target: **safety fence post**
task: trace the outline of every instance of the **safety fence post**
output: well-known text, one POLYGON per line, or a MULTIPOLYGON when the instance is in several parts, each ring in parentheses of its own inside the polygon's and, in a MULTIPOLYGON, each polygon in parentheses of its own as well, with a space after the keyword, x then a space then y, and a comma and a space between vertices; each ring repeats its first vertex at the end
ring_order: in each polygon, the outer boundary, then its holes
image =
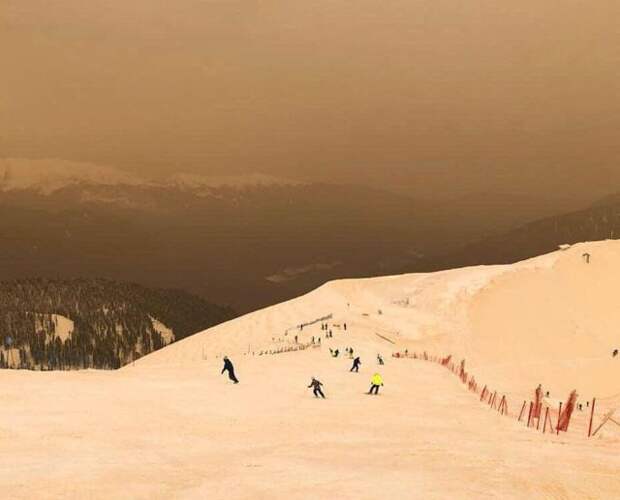
POLYGON ((549 417, 549 407, 546 407, 545 416, 545 418, 543 428, 543 435, 546 431, 547 421, 549 417))
POLYGON ((487 390, 487 386, 485 385, 482 390, 480 399, 481 403, 485 397, 487 390))
POLYGON ((526 405, 526 400, 524 400, 521 411, 520 412, 519 416, 518 421, 521 421, 526 405))
POLYGON ((591 437, 593 420, 595 406, 596 398, 593 398, 592 402, 591 413, 589 422, 588 433, 588 437, 591 437))

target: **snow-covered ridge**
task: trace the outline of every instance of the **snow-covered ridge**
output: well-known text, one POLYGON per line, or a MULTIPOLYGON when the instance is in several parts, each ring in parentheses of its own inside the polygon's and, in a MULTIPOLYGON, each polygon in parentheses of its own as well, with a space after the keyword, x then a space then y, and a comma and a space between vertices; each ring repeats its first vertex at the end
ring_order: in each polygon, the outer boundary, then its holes
POLYGON ((283 185, 295 185, 300 183, 259 173, 235 176, 209 176, 181 173, 160 181, 145 179, 115 168, 88 163, 49 159, 36 160, 30 159, 12 159, 0 159, 0 192, 19 191, 34 191, 47 195, 68 187, 80 185, 101 186, 140 186, 175 189, 203 193, 224 187, 240 189, 251 187, 261 187, 283 185))
POLYGON ((254 173, 245 175, 231 176, 205 176, 196 174, 180 173, 173 176, 163 183, 165 185, 183 189, 194 190, 198 190, 206 188, 220 188, 224 187, 241 188, 255 186, 297 185, 297 182, 259 173, 254 173))
POLYGON ((44 194, 51 194, 59 190, 73 185, 84 184, 111 185, 140 185, 146 183, 141 178, 111 167, 105 167, 88 163, 59 160, 0 159, 0 191, 34 190, 44 194))

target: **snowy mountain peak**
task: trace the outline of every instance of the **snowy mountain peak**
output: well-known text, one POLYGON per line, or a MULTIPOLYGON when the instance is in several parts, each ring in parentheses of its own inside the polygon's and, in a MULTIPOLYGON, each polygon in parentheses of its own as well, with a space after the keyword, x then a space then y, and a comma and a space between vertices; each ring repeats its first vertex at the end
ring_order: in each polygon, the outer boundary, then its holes
POLYGON ((145 186, 169 188, 189 191, 208 192, 215 189, 224 188, 244 189, 250 187, 260 187, 290 185, 298 185, 298 182, 258 173, 234 176, 206 176, 195 174, 181 173, 174 175, 163 181, 147 180, 115 168, 83 162, 47 159, 38 160, 30 159, 0 159, 0 192, 31 190, 47 196, 66 187, 78 185, 103 186, 145 186))
POLYGON ((135 176, 113 168, 100 166, 88 163, 60 160, 0 159, 0 192, 28 190, 33 190, 48 195, 67 187, 80 184, 115 185, 143 185, 145 181, 135 176))
POLYGON ((170 177, 166 183, 169 186, 180 189, 193 190, 209 189, 226 187, 233 188, 242 188, 258 186, 291 185, 299 184, 300 183, 259 173, 235 176, 204 176, 196 174, 181 173, 170 177))

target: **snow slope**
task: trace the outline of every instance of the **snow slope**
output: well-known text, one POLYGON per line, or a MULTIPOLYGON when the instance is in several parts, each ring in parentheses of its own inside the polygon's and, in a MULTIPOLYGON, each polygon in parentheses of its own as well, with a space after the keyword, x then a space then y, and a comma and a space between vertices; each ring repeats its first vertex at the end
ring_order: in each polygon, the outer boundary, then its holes
POLYGON ((347 323, 355 334, 355 342, 370 355, 378 350, 390 353, 400 349, 421 349, 463 357, 484 376, 502 382, 508 390, 518 391, 541 383, 563 393, 578 387, 585 396, 607 396, 620 393, 620 380, 608 374, 620 369, 619 361, 611 357, 612 350, 620 345, 617 326, 620 322, 620 310, 617 306, 617 285, 620 281, 620 241, 577 244, 569 249, 506 266, 483 266, 430 273, 331 282, 304 296, 238 318, 186 339, 141 360, 138 364, 147 367, 161 365, 199 363, 207 356, 240 355, 294 345, 294 335, 301 344, 324 335, 317 326, 298 331, 290 328, 332 313, 335 323, 347 323), (376 333, 383 334, 396 343, 387 345, 376 333), (591 253, 591 262, 587 265, 581 255, 591 253))
POLYGON ((543 435, 516 422, 515 413, 539 379, 561 401, 566 387, 602 397, 596 420, 614 404, 615 379, 611 349, 615 347, 617 316, 611 291, 620 271, 620 241, 577 244, 570 249, 509 266, 480 267, 435 273, 331 282, 305 296, 241 317, 171 345, 117 372, 0 372, 6 403, 0 425, 3 452, 0 465, 0 487, 7 498, 352 499, 535 498, 556 499, 615 498, 620 490, 618 439, 607 427, 594 439, 585 439, 586 412, 576 412, 568 434, 543 435), (464 389, 453 374, 434 363, 389 357, 392 352, 407 349, 467 356, 468 367, 496 389, 508 393, 510 417, 501 417, 464 389), (363 359, 360 373, 350 373, 351 359, 330 357, 327 347, 350 347, 363 359), (241 384, 233 385, 220 372, 223 353, 233 358, 241 384), (321 347, 272 355, 258 354, 293 347, 295 334, 302 344, 321 336, 321 347), (315 400, 306 388, 313 374, 324 383, 327 400, 315 400), (378 397, 365 395, 373 372, 380 371, 386 383, 378 397), (326 340, 318 322, 299 330, 296 326, 329 315, 333 339, 326 340), (386 358, 385 367, 375 364, 377 352, 386 358), (586 250, 593 258, 589 265, 581 259, 586 250), (609 371, 592 371, 597 362, 609 371))

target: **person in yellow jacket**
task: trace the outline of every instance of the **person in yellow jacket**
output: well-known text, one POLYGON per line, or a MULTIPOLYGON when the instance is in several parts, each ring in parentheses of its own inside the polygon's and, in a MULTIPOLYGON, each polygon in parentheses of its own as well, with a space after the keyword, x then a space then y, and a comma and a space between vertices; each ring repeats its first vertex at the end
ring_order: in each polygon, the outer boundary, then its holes
POLYGON ((379 373, 375 373, 372 377, 371 382, 371 387, 368 393, 369 394, 373 394, 377 395, 379 390, 379 387, 384 385, 383 380, 380 374, 379 373))

